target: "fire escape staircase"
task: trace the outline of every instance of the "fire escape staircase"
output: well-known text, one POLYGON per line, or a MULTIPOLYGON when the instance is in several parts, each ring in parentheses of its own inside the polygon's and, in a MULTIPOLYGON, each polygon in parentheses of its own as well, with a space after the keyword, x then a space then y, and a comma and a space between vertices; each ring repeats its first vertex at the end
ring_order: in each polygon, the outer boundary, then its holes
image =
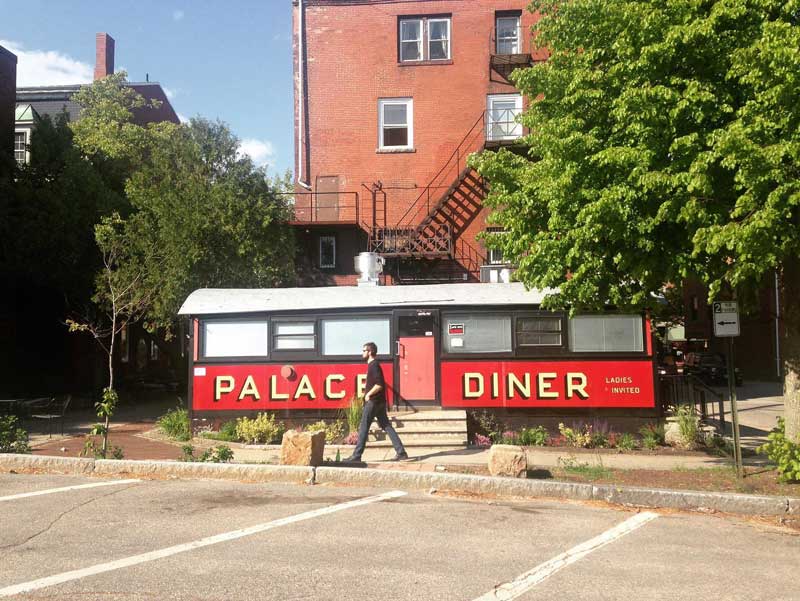
POLYGON ((388 227, 373 226, 370 232, 369 249, 386 258, 409 259, 449 259, 456 262, 458 275, 479 273, 480 267, 485 261, 482 253, 461 237, 463 233, 480 211, 487 191, 483 178, 466 163, 469 154, 485 148, 485 112, 480 117, 443 166, 394 226, 388 227))

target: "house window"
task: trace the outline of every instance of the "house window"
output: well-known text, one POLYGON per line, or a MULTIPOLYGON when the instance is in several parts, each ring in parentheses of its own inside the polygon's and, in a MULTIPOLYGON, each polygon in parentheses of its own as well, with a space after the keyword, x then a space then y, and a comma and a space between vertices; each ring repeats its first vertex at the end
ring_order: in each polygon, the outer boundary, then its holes
POLYGON ((486 231, 487 237, 487 264, 492 265, 504 265, 505 263, 503 250, 500 248, 490 246, 489 244, 497 244, 501 243, 503 237, 506 233, 503 228, 494 226, 495 227, 487 227, 486 231))
POLYGON ((159 348, 157 344, 155 342, 151 340, 150 343, 150 360, 153 361, 158 361, 159 359, 159 348))
POLYGON ((413 149, 413 98, 399 98, 397 99, 379 99, 379 149, 413 149))
POLYGON ((494 248, 489 248, 487 260, 489 265, 500 265, 504 264, 504 260, 503 253, 502 249, 494 248))
POLYGON ((400 18, 399 23, 399 42, 400 62, 411 62, 445 60, 450 60, 451 21, 450 17, 415 17, 413 18, 400 18))
POLYGON ((509 54, 518 54, 521 52, 520 47, 520 15, 498 15, 496 18, 496 51, 498 55, 509 54))
POLYGON ((501 94, 499 95, 488 95, 487 100, 487 141, 515 140, 522 136, 522 125, 516 121, 522 110, 522 96, 518 94, 501 94))
POLYGON ((560 317, 549 317, 518 317, 516 323, 516 341, 518 347, 527 347, 562 346, 562 321, 560 317))
POLYGON ((14 154, 16 161, 20 164, 24 164, 27 162, 26 157, 26 132, 15 132, 14 137, 14 154))
POLYGON ((274 333, 273 348, 276 350, 313 350, 315 347, 315 325, 313 321, 311 322, 274 322, 274 333))
POLYGON ((123 326, 119 333, 120 359, 122 363, 129 363, 130 357, 130 346, 129 342, 128 329, 127 325, 123 326))
POLYGON ((319 240, 319 266, 322 268, 335 268, 336 264, 336 240, 335 236, 321 236, 319 240))

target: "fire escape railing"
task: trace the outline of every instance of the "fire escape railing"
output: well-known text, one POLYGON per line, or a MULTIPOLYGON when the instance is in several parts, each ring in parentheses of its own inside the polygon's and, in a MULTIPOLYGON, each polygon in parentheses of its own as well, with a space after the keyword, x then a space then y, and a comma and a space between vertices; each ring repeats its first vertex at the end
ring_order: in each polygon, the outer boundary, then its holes
POLYGON ((358 192, 346 191, 320 192, 293 192, 276 192, 276 195, 291 197, 293 217, 289 221, 300 224, 329 223, 341 223, 360 224, 360 201, 358 192))

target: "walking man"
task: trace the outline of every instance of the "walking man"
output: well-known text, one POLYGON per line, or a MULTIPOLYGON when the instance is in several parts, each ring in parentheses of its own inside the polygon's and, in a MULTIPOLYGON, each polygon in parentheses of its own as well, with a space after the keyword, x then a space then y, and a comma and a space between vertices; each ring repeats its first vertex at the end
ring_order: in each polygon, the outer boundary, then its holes
POLYGON ((373 342, 366 342, 362 348, 362 356, 367 362, 367 372, 362 419, 361 419, 357 444, 352 455, 343 461, 348 462, 360 462, 365 448, 370 425, 373 419, 377 419, 379 427, 385 431, 392 443, 396 453, 391 461, 398 461, 408 459, 407 453, 400 439, 388 418, 386 407, 386 386, 384 376, 379 363, 376 359, 377 351, 377 345, 373 342))

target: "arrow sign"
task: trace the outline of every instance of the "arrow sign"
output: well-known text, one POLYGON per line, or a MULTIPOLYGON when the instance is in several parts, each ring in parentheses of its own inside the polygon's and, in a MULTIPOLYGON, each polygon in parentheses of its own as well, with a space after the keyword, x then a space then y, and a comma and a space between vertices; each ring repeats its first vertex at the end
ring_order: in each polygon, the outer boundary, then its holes
POLYGON ((738 303, 731 301, 718 301, 713 303, 714 325, 714 335, 717 337, 735 337, 740 335, 739 317, 738 310, 738 303))

